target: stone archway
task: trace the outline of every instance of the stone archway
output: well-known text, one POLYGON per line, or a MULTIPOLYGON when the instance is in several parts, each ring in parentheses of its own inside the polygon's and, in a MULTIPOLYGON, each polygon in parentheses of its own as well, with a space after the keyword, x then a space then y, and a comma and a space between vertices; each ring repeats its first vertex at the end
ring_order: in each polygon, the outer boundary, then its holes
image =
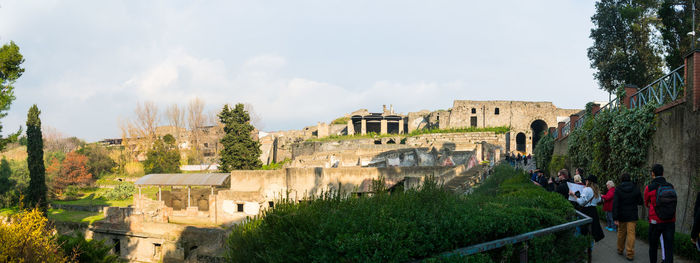
POLYGON ((519 132, 516 136, 516 151, 518 151, 524 153, 526 150, 526 136, 523 132, 519 132))
POLYGON ((536 119, 538 120, 533 121, 530 126, 531 127, 532 135, 532 151, 530 152, 534 152, 534 150, 538 142, 543 134, 548 128, 547 123, 540 119, 536 119))

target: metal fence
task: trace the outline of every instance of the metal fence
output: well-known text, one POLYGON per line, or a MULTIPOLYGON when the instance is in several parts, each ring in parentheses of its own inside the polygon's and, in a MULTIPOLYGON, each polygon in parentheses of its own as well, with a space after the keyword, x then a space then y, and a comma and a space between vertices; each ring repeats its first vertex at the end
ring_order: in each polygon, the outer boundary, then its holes
MULTIPOLYGON (((574 221, 518 235, 496 240, 458 249, 440 254, 439 257, 444 257, 454 255, 461 255, 466 256, 480 253, 510 245, 517 245, 522 244, 519 257, 519 262, 528 262, 528 242, 534 238, 567 230, 571 230, 577 227, 591 223, 593 219, 578 211, 576 211, 578 219, 574 221)), ((591 263, 591 249, 589 248, 587 252, 587 261, 591 263)), ((417 263, 421 261, 413 261, 417 263)))
POLYGON ((562 129, 562 138, 563 138, 569 135, 571 131, 571 122, 569 121, 565 123, 562 129))
POLYGON ((669 102, 675 101, 681 97, 685 86, 685 82, 682 76, 683 70, 685 66, 684 65, 677 68, 668 74, 658 79, 637 92, 630 97, 630 108, 637 108, 642 107, 648 103, 655 103, 659 105, 663 105, 669 102))

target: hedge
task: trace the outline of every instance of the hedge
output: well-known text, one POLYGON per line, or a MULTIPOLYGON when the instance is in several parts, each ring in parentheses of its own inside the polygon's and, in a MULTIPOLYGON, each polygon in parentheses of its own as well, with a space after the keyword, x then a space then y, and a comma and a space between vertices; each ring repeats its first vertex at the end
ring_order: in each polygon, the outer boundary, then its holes
MULTIPOLYGON (((260 216, 234 227, 228 239, 228 259, 233 262, 403 262, 418 259, 428 259, 433 262, 452 262, 466 260, 461 257, 439 258, 435 255, 458 248, 516 235, 567 222, 576 215, 570 204, 555 193, 549 193, 530 183, 525 174, 506 165, 497 166, 492 176, 469 196, 457 195, 442 189, 431 180, 427 180, 422 189, 390 194, 381 192, 371 197, 350 197, 336 193, 328 193, 319 198, 299 203, 282 200, 271 210, 266 211, 260 216)), ((562 262, 570 260, 572 255, 583 255, 588 238, 573 236, 573 231, 566 231, 534 239, 530 243, 529 257, 537 261, 562 262)), ((485 254, 466 257, 469 262, 509 261, 517 254, 511 245, 485 254)))

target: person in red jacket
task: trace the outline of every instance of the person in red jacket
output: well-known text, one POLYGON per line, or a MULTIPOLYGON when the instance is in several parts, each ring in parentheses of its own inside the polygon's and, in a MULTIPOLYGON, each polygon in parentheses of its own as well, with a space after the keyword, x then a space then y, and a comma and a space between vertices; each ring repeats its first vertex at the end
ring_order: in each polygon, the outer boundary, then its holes
POLYGON ((665 260, 664 263, 673 263, 673 246, 675 231, 675 223, 676 219, 675 214, 671 219, 665 220, 660 219, 655 210, 656 204, 656 193, 659 186, 668 184, 663 176, 663 166, 659 164, 652 165, 651 174, 652 180, 650 184, 645 187, 644 194, 644 204, 649 210, 649 249, 650 262, 654 263, 657 262, 657 256, 660 237, 663 239, 665 260))
POLYGON ((617 227, 614 223, 612 210, 613 206, 613 200, 615 189, 615 185, 613 181, 607 181, 606 186, 608 190, 607 193, 601 196, 604 202, 603 207, 603 211, 605 212, 607 225, 606 229, 609 231, 617 231, 617 227))

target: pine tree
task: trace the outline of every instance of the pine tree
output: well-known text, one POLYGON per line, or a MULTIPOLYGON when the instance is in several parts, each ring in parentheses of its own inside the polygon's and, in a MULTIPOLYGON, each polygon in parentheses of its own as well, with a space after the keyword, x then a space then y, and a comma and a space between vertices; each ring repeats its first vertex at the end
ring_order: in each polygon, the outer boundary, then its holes
POLYGON ((224 130, 225 134, 221 141, 223 148, 220 152, 220 158, 219 169, 223 172, 229 172, 232 170, 243 170, 258 169, 263 165, 259 158, 261 154, 260 143, 252 138, 251 134, 255 129, 250 123, 250 117, 243 104, 239 103, 231 110, 228 105, 224 105, 222 110, 219 114, 220 121, 224 126, 224 130))
POLYGON ((47 188, 45 178, 45 170, 43 156, 43 141, 41 129, 41 121, 39 117, 40 112, 35 103, 29 110, 26 125, 27 123, 27 151, 28 155, 27 159, 27 163, 30 175, 30 180, 27 197, 26 204, 30 207, 38 206, 42 211, 46 212, 47 208, 47 188))
POLYGON ((12 173, 10 165, 8 161, 3 157, 1 161, 0 162, 0 196, 4 194, 13 187, 13 183, 10 179, 12 173))

